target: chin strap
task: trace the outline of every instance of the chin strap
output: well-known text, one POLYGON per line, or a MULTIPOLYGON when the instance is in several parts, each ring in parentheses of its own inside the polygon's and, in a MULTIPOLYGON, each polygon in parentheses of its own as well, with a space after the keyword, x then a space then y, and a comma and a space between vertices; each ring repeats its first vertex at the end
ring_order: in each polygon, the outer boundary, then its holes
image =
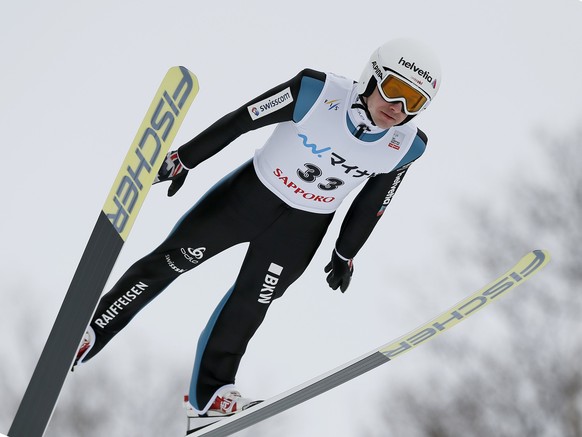
POLYGON ((355 88, 354 88, 351 99, 353 103, 350 107, 349 112, 349 116, 354 126, 357 126, 356 131, 352 133, 356 138, 360 138, 365 133, 370 132, 374 132, 377 128, 373 121, 364 97, 358 94, 355 88))
POLYGON ((357 98, 356 102, 353 103, 351 107, 353 109, 359 109, 363 110, 367 118, 371 125, 375 126, 375 124, 369 111, 367 104, 362 95, 358 95, 357 98))

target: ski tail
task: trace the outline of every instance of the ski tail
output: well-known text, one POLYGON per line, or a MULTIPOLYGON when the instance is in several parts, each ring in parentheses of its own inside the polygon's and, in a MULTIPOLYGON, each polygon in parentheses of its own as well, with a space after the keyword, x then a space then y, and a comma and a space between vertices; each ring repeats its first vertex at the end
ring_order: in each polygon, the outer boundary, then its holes
POLYGON ((104 205, 103 212, 111 223, 114 229, 125 242, 146 196, 165 158, 189 107, 198 91, 198 83, 196 77, 184 67, 174 67, 169 70, 150 107, 139 129, 128 153, 122 165, 104 205))
POLYGON ((441 314, 407 334, 396 339, 377 349, 275 397, 267 400, 253 407, 190 434, 189 437, 225 437, 291 408, 323 393, 396 358, 418 346, 425 343, 469 317, 529 279, 550 261, 550 254, 544 250, 535 250, 525 255, 514 267, 508 271, 441 314))

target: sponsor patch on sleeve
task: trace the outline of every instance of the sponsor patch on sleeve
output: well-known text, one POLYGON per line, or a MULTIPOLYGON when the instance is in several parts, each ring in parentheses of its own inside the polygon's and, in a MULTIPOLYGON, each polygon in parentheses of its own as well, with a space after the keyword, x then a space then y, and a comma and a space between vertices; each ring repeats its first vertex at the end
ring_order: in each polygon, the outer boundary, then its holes
POLYGON ((255 120, 274 112, 284 107, 293 102, 293 98, 289 87, 280 92, 261 101, 255 103, 247 107, 252 120, 255 120))

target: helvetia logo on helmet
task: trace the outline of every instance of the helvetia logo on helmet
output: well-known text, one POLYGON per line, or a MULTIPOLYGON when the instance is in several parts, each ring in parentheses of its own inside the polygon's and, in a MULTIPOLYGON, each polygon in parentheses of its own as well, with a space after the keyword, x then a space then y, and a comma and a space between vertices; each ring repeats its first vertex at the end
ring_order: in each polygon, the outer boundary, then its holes
POLYGON ((406 61, 402 56, 398 63, 400 65, 415 72, 420 76, 425 79, 430 83, 432 84, 433 88, 436 88, 436 80, 431 77, 430 72, 424 70, 419 67, 416 66, 414 62, 410 62, 406 61))

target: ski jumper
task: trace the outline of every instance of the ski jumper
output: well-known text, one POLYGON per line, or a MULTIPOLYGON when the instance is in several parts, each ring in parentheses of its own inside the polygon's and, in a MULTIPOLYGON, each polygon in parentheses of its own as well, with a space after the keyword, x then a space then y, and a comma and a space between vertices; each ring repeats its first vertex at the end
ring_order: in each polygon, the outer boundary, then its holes
POLYGON ((91 324, 96 334, 96 341, 87 359, 99 352, 134 316, 178 277, 224 250, 240 243, 249 243, 248 250, 235 282, 214 311, 199 338, 189 396, 191 404, 203 414, 218 388, 234 383, 239 364, 250 340, 262 322, 270 305, 303 273, 315 254, 339 205, 354 187, 364 184, 346 214, 336 244, 336 251, 346 258, 353 258, 364 244, 392 198, 409 167, 425 150, 427 137, 411 123, 385 130, 375 127, 359 104, 354 82, 341 77, 307 69, 290 80, 270 90, 225 116, 178 149, 180 160, 189 169, 215 154, 245 132, 272 124, 278 124, 265 145, 256 151, 254 157, 216 184, 184 215, 160 246, 130 267, 109 292, 101 298, 91 324))

